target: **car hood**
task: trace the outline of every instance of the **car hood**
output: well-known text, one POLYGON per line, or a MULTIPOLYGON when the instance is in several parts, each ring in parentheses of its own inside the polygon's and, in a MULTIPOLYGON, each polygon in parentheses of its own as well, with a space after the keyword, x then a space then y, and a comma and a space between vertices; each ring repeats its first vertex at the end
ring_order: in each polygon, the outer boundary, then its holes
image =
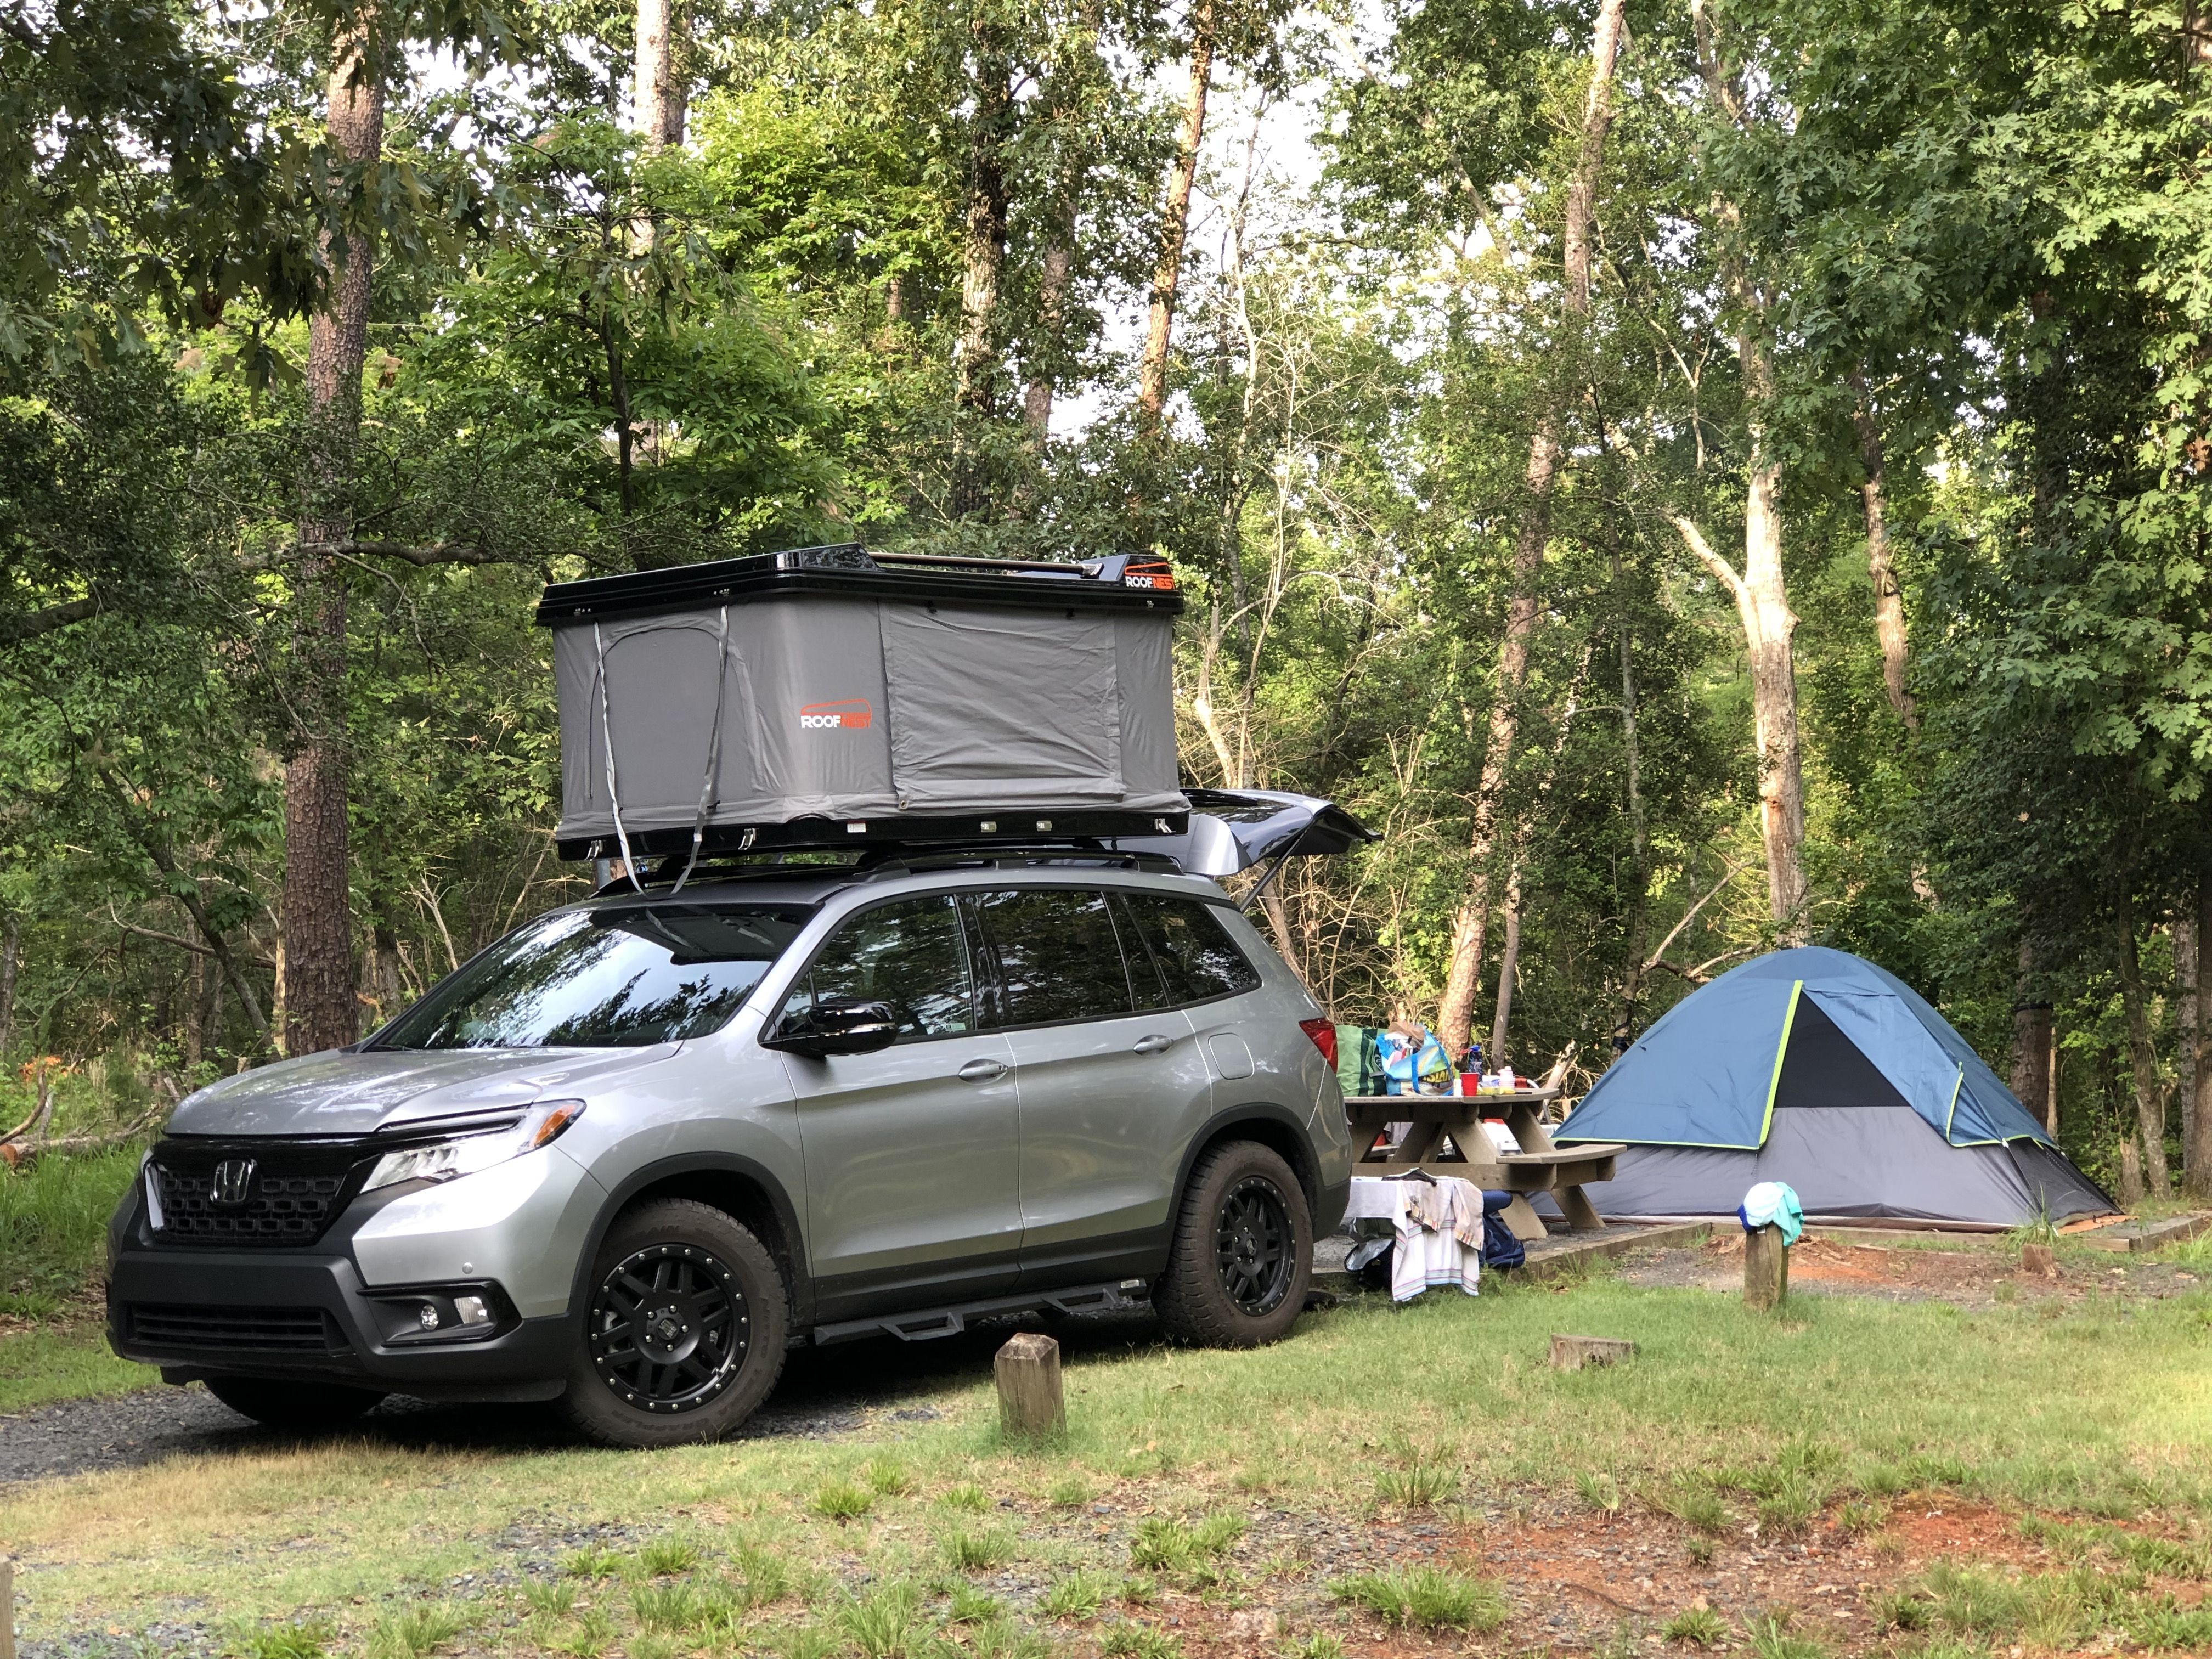
POLYGON ((168 1123, 170 1133, 217 1135, 351 1135, 458 1113, 519 1107, 565 1092, 587 1095, 614 1078, 664 1060, 678 1052, 679 1043, 619 1050, 570 1048, 330 1051, 283 1061, 218 1081, 183 1100, 168 1123))

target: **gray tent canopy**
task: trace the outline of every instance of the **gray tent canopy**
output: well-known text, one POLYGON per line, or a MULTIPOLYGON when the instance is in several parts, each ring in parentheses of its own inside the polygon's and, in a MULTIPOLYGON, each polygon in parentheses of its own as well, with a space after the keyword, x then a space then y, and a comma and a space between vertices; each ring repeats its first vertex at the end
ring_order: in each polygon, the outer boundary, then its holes
POLYGON ((876 554, 849 544, 553 584, 541 599, 537 620, 552 631, 562 732, 562 806, 557 847, 566 858, 925 841, 1184 834, 1189 805, 1177 783, 1170 636, 1182 602, 1165 561, 1121 556, 1064 563, 876 554))
POLYGON ((2045 1215, 2055 1221, 2111 1212, 2112 1202, 2063 1156, 2045 1130, 1935 1008, 1890 973, 1854 955, 1817 946, 1771 952, 1725 974, 1668 1011, 1595 1084, 1554 1139, 1627 1143, 1612 1181, 1583 1189, 1604 1213, 1625 1218, 1729 1215, 1756 1182, 1783 1181, 1796 1190, 1808 1216, 1834 1220, 1898 1218, 1963 1227, 2010 1228, 2045 1215))

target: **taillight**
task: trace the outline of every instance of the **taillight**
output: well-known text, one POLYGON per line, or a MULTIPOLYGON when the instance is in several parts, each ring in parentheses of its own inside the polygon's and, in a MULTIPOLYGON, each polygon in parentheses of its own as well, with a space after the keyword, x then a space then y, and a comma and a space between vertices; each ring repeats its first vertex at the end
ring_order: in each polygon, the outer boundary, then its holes
POLYGON ((1300 1028, 1313 1042, 1331 1067, 1334 1068, 1338 1062, 1338 1047, 1336 1030, 1333 1023, 1324 1018, 1310 1018, 1299 1022, 1300 1028))

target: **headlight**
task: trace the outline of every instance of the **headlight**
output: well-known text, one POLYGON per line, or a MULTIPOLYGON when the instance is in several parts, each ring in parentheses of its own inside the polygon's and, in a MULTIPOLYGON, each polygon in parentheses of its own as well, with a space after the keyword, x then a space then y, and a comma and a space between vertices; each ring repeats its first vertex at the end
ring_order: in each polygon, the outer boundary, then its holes
POLYGON ((498 1127, 387 1152, 375 1164, 362 1190, 366 1192, 403 1182, 419 1181, 442 1182, 481 1171, 514 1157, 552 1143, 584 1113, 585 1102, 573 1099, 537 1103, 517 1121, 498 1127))

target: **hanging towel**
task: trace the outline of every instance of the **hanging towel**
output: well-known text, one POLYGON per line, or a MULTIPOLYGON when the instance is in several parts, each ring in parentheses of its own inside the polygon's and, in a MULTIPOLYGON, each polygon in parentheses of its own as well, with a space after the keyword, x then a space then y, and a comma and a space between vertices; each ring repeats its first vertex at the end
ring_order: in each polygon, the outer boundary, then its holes
POLYGON ((1455 1284, 1468 1296, 1476 1295, 1482 1258, 1483 1213, 1482 1193, 1470 1182, 1455 1178, 1439 1178, 1432 1182, 1408 1179, 1395 1183, 1401 1188, 1394 1220, 1396 1238, 1392 1266, 1393 1301, 1404 1303, 1432 1286, 1455 1284))
POLYGON ((1802 1210, 1797 1195, 1789 1185, 1776 1181, 1756 1183, 1747 1192, 1739 1210, 1740 1220, 1747 1231, 1765 1225, 1774 1225, 1781 1229, 1785 1247, 1796 1244, 1802 1231, 1802 1210))

